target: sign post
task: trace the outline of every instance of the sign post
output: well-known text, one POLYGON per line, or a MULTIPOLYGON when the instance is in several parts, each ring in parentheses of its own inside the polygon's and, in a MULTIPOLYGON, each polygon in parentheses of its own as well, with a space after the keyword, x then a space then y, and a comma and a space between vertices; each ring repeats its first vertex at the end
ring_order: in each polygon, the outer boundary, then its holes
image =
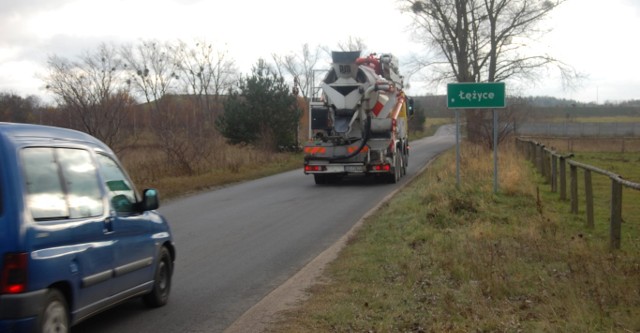
POLYGON ((492 109, 493 115, 493 132, 494 164, 494 193, 498 192, 498 158, 497 154, 498 142, 498 118, 495 108, 506 108, 506 103, 505 82, 491 82, 489 83, 451 83, 447 85, 447 107, 451 109, 455 109, 456 115, 456 185, 458 188, 460 184, 459 175, 459 124, 458 109, 492 109))

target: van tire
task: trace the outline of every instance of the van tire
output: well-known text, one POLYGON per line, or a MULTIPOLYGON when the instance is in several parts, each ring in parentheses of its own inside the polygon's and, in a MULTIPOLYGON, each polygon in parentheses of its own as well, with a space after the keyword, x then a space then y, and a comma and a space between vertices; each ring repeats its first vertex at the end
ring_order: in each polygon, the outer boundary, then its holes
POLYGON ((69 311, 66 299, 60 291, 56 289, 50 289, 47 293, 45 303, 42 312, 39 317, 38 324, 38 333, 68 333, 70 329, 69 324, 69 311))
POLYGON ((152 291, 150 293, 143 296, 143 300, 146 305, 153 308, 164 306, 168 302, 171 286, 173 266, 173 262, 170 254, 167 248, 163 246, 160 250, 154 276, 154 283, 152 291))

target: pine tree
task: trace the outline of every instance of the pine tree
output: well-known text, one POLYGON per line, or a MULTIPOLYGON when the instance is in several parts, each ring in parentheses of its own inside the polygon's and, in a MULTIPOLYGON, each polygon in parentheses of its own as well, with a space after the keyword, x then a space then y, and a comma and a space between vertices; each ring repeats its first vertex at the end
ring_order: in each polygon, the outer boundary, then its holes
POLYGON ((229 96, 224 103, 224 114, 217 118, 215 127, 233 144, 253 144, 266 149, 277 149, 281 147, 290 147, 296 143, 296 131, 302 110, 298 108, 296 96, 291 93, 291 89, 286 85, 282 76, 279 76, 261 59, 254 67, 250 76, 240 80, 236 90, 230 92, 229 96))

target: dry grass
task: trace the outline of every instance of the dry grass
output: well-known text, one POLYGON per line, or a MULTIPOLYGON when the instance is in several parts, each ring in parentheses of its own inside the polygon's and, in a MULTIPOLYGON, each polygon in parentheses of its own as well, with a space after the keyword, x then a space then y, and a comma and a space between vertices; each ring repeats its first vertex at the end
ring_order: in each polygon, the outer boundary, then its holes
MULTIPOLYGON (((300 154, 280 153, 245 145, 229 145, 220 137, 214 137, 205 143, 203 147, 198 147, 198 155, 190 161, 195 173, 188 174, 177 164, 172 163, 167 157, 162 147, 151 140, 146 140, 147 144, 135 146, 124 151, 120 157, 135 184, 139 189, 151 187, 157 188, 164 199, 168 199, 233 183, 257 178, 276 173, 301 167, 303 158, 300 154)), ((192 146, 185 149, 193 149, 192 146)))

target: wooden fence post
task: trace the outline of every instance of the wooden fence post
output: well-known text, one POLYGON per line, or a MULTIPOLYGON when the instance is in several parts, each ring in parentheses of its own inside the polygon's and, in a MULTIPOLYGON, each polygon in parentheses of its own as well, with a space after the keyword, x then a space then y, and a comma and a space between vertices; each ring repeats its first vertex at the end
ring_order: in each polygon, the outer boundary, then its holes
POLYGON ((549 183, 553 182, 552 181, 552 165, 551 167, 553 152, 549 151, 547 151, 547 157, 545 162, 546 164, 546 170, 549 183))
POLYGON ((592 229, 595 223, 594 216, 592 172, 608 176, 612 182, 611 188, 610 221, 610 249, 621 249, 622 206, 623 186, 640 191, 640 183, 631 182, 620 177, 620 176, 609 171, 567 159, 574 155, 556 155, 555 152, 545 150, 542 144, 531 141, 528 141, 529 145, 520 147, 528 147, 528 156, 543 177, 544 176, 551 181, 552 192, 556 192, 558 184, 558 175, 560 178, 560 200, 567 200, 567 175, 566 164, 568 163, 570 167, 569 175, 570 179, 570 201, 571 213, 577 214, 579 210, 578 172, 578 168, 582 168, 584 172, 585 196, 587 221, 586 226, 592 229))
POLYGON ((545 149, 543 149, 543 164, 544 174, 546 182, 550 184, 551 182, 551 152, 550 152, 545 149))
POLYGON ((621 243, 621 234, 622 212, 622 184, 615 179, 612 178, 611 204, 610 239, 611 245, 609 246, 613 249, 620 249, 621 243))
POLYGON ((577 166, 573 165, 570 165, 570 197, 571 209, 571 213, 577 214, 578 212, 578 187, 577 166))
POLYGON ((566 158, 562 155, 560 158, 560 199, 562 200, 566 200, 567 196, 566 195, 566 158))
POLYGON ((536 149, 536 167, 538 171, 541 175, 543 175, 542 166, 542 146, 539 144, 537 144, 536 149))
POLYGON ((593 193, 592 184, 591 171, 587 169, 584 169, 584 181, 586 200, 587 225, 588 228, 594 228, 594 220, 593 193))
POLYGON ((557 179, 558 175, 557 166, 558 159, 557 155, 553 154, 551 156, 551 192, 556 194, 557 190, 557 179))

